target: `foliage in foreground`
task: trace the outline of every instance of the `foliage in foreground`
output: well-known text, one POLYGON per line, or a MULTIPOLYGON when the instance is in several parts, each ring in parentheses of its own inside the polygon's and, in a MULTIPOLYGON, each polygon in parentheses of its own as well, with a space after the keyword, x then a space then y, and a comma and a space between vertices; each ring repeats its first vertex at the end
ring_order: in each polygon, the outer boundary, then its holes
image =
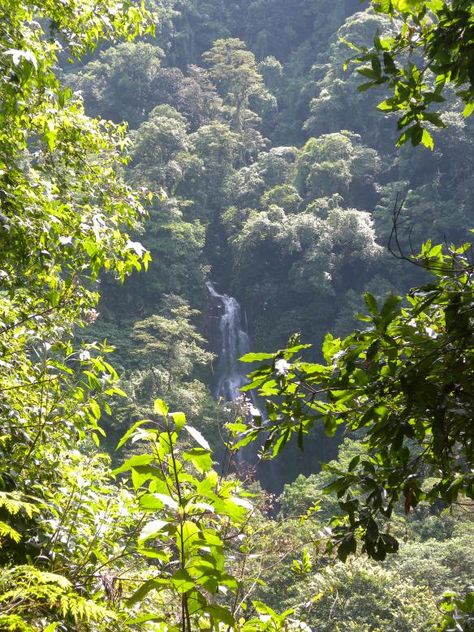
POLYGON ((81 100, 59 83, 56 71, 60 54, 79 55, 94 47, 101 38, 132 38, 151 29, 152 17, 147 11, 125 2, 74 2, 21 3, 5 1, 0 8, 0 62, 2 77, 0 88, 0 366, 0 453, 3 465, 0 481, 0 605, 1 629, 22 630, 77 629, 88 622, 97 629, 113 630, 116 618, 100 585, 111 566, 120 567, 120 541, 130 527, 127 493, 112 484, 107 458, 89 454, 102 432, 98 424, 102 405, 107 408, 106 399, 120 392, 115 371, 105 359, 108 346, 96 343, 77 345, 73 337, 78 328, 95 320, 98 297, 96 283, 100 270, 107 270, 122 280, 131 270, 146 267, 150 255, 139 244, 131 241, 126 231, 133 230, 144 214, 139 195, 126 185, 120 175, 125 129, 86 117, 81 100))
POLYGON ((168 413, 168 407, 160 400, 155 400, 155 420, 142 420, 133 425, 120 442, 119 447, 128 441, 147 446, 146 450, 132 456, 115 473, 130 472, 137 499, 137 510, 141 515, 141 528, 137 541, 136 553, 149 561, 147 578, 127 600, 128 607, 143 602, 150 611, 128 620, 129 625, 157 621, 159 630, 190 632, 197 629, 217 629, 221 626, 245 632, 267 629, 305 629, 305 625, 291 618, 295 610, 290 608, 280 615, 261 602, 248 602, 249 592, 244 593, 242 584, 247 536, 253 508, 239 481, 220 477, 213 467, 212 454, 208 443, 198 430, 187 424, 183 412, 168 413), (190 437, 191 443, 182 437, 183 433, 190 437))
POLYGON ((378 32, 374 39, 374 47, 370 50, 347 43, 361 54, 353 59, 359 63, 369 64, 358 69, 359 73, 369 81, 360 86, 359 90, 364 91, 375 86, 387 84, 392 94, 377 106, 383 112, 393 112, 399 114, 398 127, 402 132, 397 143, 398 147, 409 141, 414 145, 423 144, 433 151, 434 142, 429 130, 430 125, 441 128, 446 126, 441 115, 432 108, 445 100, 443 95, 446 85, 451 84, 457 89, 457 94, 465 104, 464 116, 470 116, 474 110, 474 8, 470 0, 454 0, 450 2, 442 0, 375 0, 371 3, 376 12, 388 16, 396 22, 397 28, 393 37, 381 37, 378 32))
MULTIPOLYGON (((133 456, 119 472, 131 469, 135 489, 148 488, 138 495, 138 504, 128 489, 112 480, 109 457, 95 453, 102 430, 98 424, 103 410, 110 414, 109 397, 124 394, 117 384, 118 376, 103 354, 111 350, 106 344, 77 342, 77 329, 96 320, 98 274, 107 271, 122 281, 132 270, 146 268, 151 256, 141 244, 131 240, 127 232, 136 229, 144 214, 139 195, 123 182, 124 128, 85 115, 81 99, 62 87, 56 75, 59 55, 66 50, 76 56, 92 49, 100 38, 130 38, 151 30, 152 15, 132 4, 70 1, 34 5, 5 2, 1 9, 0 62, 2 69, 0 100, 0 246, 0 364, 0 453, 4 465, 0 478, 0 628, 13 631, 122 630, 126 627, 171 630, 216 626, 221 623, 243 630, 281 629, 292 611, 279 614, 257 602, 246 620, 236 621, 232 613, 243 607, 238 594, 239 582, 224 570, 225 539, 236 537, 231 531, 246 522, 250 504, 233 495, 239 484, 221 480, 213 469, 209 446, 198 432, 186 426, 184 414, 174 413, 175 431, 144 430, 142 422, 127 434, 152 443, 151 452, 133 456), (143 615, 141 603, 151 589, 167 591, 167 601, 159 603, 159 614, 143 615), (176 452, 177 431, 186 428, 199 446, 176 452), (233 608, 222 605, 215 592, 234 591, 233 608), (156 512, 164 519, 144 522, 146 512, 156 512), (138 588, 125 604, 131 588, 138 588)), ((156 413, 168 420, 164 403, 156 402, 156 413)))
POLYGON ((264 431, 267 437, 262 451, 275 457, 294 434, 302 447, 306 435, 315 423, 322 423, 327 433, 333 435, 340 426, 361 433, 368 452, 354 456, 345 470, 331 469, 337 477, 326 489, 337 494, 342 517, 333 520, 333 535, 341 560, 356 552, 358 539, 370 557, 381 560, 398 549, 398 541, 383 527, 401 498, 407 514, 422 500, 450 505, 462 497, 473 498, 473 415, 474 343, 472 322, 473 270, 468 254, 470 246, 443 248, 427 242, 416 262, 435 273, 437 281, 412 289, 403 305, 401 297, 391 295, 380 308, 372 295, 365 294, 369 313, 360 317, 367 324, 365 329, 357 330, 342 340, 328 334, 323 345, 325 365, 305 361, 297 354, 309 345, 292 344, 286 349, 273 354, 249 354, 242 359, 248 362, 265 360, 265 364, 252 373, 249 388, 258 388, 260 395, 267 398, 267 419, 256 418, 253 425, 236 424, 231 427, 234 433, 243 435, 237 445, 245 445, 264 431))
MULTIPOLYGON (((337 497, 324 491, 338 477, 333 471, 344 470, 356 455, 366 455, 367 449, 362 442, 347 438, 341 445, 338 459, 330 462, 330 467, 308 477, 299 476, 294 483, 286 485, 281 500, 279 519, 282 527, 288 529, 291 523, 303 539, 291 568, 292 578, 283 564, 276 583, 262 590, 262 597, 270 603, 298 604, 297 614, 315 630, 349 629, 359 631, 371 629, 375 632, 404 630, 411 631, 432 630, 444 624, 448 630, 457 617, 462 629, 469 629, 469 613, 453 606, 449 623, 441 616, 449 602, 462 601, 472 592, 471 583, 474 560, 470 543, 473 532, 472 502, 465 502, 445 509, 422 500, 409 514, 405 514, 403 500, 397 504, 392 515, 390 531, 401 544, 397 555, 389 555, 383 562, 371 560, 359 550, 344 562, 334 560, 327 553, 327 543, 331 536, 331 530, 327 528, 328 520, 337 513, 337 497)), ((292 535, 290 542, 295 543, 297 539, 292 535)))

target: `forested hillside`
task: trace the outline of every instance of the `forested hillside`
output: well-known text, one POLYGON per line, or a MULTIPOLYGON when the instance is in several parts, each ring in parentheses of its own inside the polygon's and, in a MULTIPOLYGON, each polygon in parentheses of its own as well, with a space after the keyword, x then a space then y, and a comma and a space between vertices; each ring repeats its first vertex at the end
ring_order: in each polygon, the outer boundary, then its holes
MULTIPOLYGON (((390 33, 389 20, 354 3, 297 2, 290 12, 286 3, 262 2, 193 4, 185 2, 156 7, 170 17, 159 24, 157 40, 120 44, 98 53, 96 58, 68 75, 68 83, 83 95, 88 113, 128 124, 131 131, 126 179, 134 186, 156 193, 141 239, 154 258, 147 275, 135 275, 121 288, 103 278, 100 330, 118 349, 116 359, 129 374, 128 389, 139 410, 124 410, 112 423, 123 429, 135 415, 141 416, 158 395, 188 414, 204 428, 209 423, 211 439, 225 419, 211 398, 217 365, 204 351, 218 352, 217 325, 210 317, 205 280, 216 282, 219 290, 235 297, 245 309, 253 350, 272 350, 284 345, 291 334, 298 332, 317 348, 328 331, 346 335, 355 325, 354 314, 362 310, 364 290, 380 298, 391 292, 402 293, 422 278, 415 267, 396 260, 387 250, 396 204, 404 200, 399 236, 403 247, 416 253, 425 239, 462 243, 468 239, 473 195, 472 119, 465 119, 452 91, 442 106, 449 130, 435 129, 436 151, 414 151, 409 147, 396 148, 396 117, 376 110, 383 90, 357 91, 365 78, 343 63, 354 53, 345 42, 370 45, 376 31, 390 33), (208 347, 199 334, 212 342, 208 347)), ((309 474, 325 455, 311 455, 302 465, 309 474)))
MULTIPOLYGON (((438 92, 423 88, 435 109, 416 119, 391 94, 392 60, 388 52, 402 28, 387 8, 353 0, 148 0, 147 9, 115 2, 48 2, 40 7, 7 1, 0 11, 5 24, 0 53, 3 72, 0 146, 1 205, 1 453, 5 466, 0 481, 0 630, 115 630, 290 630, 388 632, 473 629, 472 465, 473 359, 471 232, 474 219, 474 118, 464 115, 472 100, 472 67, 468 89, 452 69, 438 92), (253 361, 265 363, 252 376, 256 391, 237 394, 253 361), (360 62, 375 40, 386 43, 360 62), (277 458, 262 462, 264 431, 266 452, 277 458), (244 447, 232 451, 232 433, 244 447)), ((465 21, 462 37, 472 47, 472 6, 457 0, 455 19, 465 21)), ((420 66, 422 58, 414 42, 400 57, 420 66)), ((463 61, 446 36, 444 59, 463 61)), ((419 3, 440 12, 443 2, 419 3)))

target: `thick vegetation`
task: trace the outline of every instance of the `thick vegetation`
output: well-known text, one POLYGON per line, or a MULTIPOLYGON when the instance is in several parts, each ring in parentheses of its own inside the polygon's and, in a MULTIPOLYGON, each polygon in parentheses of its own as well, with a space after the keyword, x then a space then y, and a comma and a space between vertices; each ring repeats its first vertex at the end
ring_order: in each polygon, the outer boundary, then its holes
POLYGON ((0 11, 0 442, 0 628, 13 631, 131 630, 350 630, 354 632, 472 629, 472 381, 472 265, 469 242, 473 200, 472 79, 473 8, 467 0, 378 2, 366 10, 356 1, 288 0, 152 0, 140 9, 135 2, 56 0, 39 3, 3 1, 0 11), (247 361, 265 361, 253 374, 253 384, 269 402, 267 418, 247 401, 219 402, 212 395, 219 367, 218 317, 207 301, 206 281, 212 280, 244 305, 254 348, 284 349, 275 353, 248 355, 247 361), (266 431, 265 452, 281 456, 264 470, 251 449, 236 455, 223 445, 229 429, 244 443, 266 431), (309 362, 311 350, 288 336, 297 330, 324 354, 318 363, 309 362), (368 311, 361 331, 353 315, 366 307, 368 311), (322 429, 338 438, 324 442, 322 429))

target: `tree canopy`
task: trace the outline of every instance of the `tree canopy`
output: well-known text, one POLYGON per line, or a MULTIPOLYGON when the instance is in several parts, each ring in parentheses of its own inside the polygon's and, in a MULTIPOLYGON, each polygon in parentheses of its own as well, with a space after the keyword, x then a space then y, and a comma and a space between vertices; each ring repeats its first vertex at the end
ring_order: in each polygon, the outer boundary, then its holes
MULTIPOLYGON (((232 431, 241 437, 236 447, 245 445, 264 432, 263 455, 275 457, 295 434, 302 449, 305 438, 316 422, 322 422, 328 434, 334 435, 340 425, 362 437, 368 453, 355 456, 344 470, 330 470, 339 476, 326 489, 337 493, 342 518, 333 519, 333 535, 341 560, 356 552, 359 537, 368 555, 379 560, 398 549, 398 541, 383 527, 402 498, 407 513, 422 500, 449 505, 462 496, 473 499, 474 490, 472 475, 473 451, 472 407, 473 361, 472 291, 473 271, 469 256, 470 244, 445 247, 426 241, 419 255, 405 255, 398 235, 401 206, 395 208, 391 238, 394 255, 433 273, 437 278, 433 282, 413 288, 405 297, 391 295, 379 306, 374 296, 366 292, 365 300, 369 313, 358 317, 368 325, 343 339, 327 334, 322 349, 325 365, 309 362, 297 355, 308 347, 293 340, 288 347, 273 354, 249 354, 242 359, 248 362, 265 360, 265 364, 251 374, 251 382, 245 389, 257 388, 260 395, 268 399, 266 417, 257 416, 252 424, 232 424, 232 431)), ((422 46, 427 69, 437 69, 438 95, 449 80, 459 86, 469 80, 463 59, 456 64, 457 54, 464 45, 472 24, 472 7, 464 3, 456 15, 457 37, 445 21, 451 9, 442 3, 401 3, 375 4, 375 9, 393 16, 398 12, 405 18, 398 35, 385 46, 376 36, 376 48, 390 50, 385 57, 385 67, 395 68, 392 56, 410 44, 411 37, 422 46), (439 23, 434 28, 428 10, 438 15, 439 23), (446 41, 441 51, 440 38, 444 28, 446 41), (417 27, 408 32, 409 19, 417 27)), ((413 130, 421 124, 431 95, 422 94, 422 107, 400 121, 400 128, 415 120, 413 130)), ((374 70, 358 72, 367 76, 380 70, 376 56, 370 53, 374 70)), ((407 96, 408 102, 399 101, 394 110, 412 107, 416 99, 407 96)), ((396 91, 402 88, 400 74, 392 83, 396 91)), ((460 94, 469 105, 473 92, 466 91, 460 94)), ((362 87, 371 87, 381 82, 375 80, 362 87)))
POLYGON ((413 145, 421 143, 432 150, 434 146, 429 126, 444 127, 443 117, 432 107, 444 101, 443 93, 446 86, 453 85, 457 90, 456 94, 465 102, 464 115, 469 117, 474 110, 474 9, 470 0, 456 0, 449 2, 442 0, 391 0, 378 2, 374 0, 371 4, 377 13, 386 15, 395 21, 396 29, 393 36, 385 37, 379 33, 374 37, 374 47, 370 50, 364 47, 359 49, 362 54, 356 61, 371 64, 358 69, 359 73, 370 80, 358 88, 363 90, 386 83, 393 94, 378 105, 381 111, 399 113, 398 128, 402 131, 397 144, 401 145, 410 140, 413 145))
POLYGON ((0 446, 0 628, 17 632, 228 629, 237 632, 272 630, 428 631, 472 626, 470 582, 472 517, 472 394, 472 259, 465 234, 472 218, 473 119, 460 114, 472 101, 468 64, 457 74, 450 60, 469 59, 472 8, 460 2, 380 2, 364 9, 357 0, 240 0, 149 0, 155 16, 135 2, 52 0, 41 4, 5 1, 0 8, 0 446), (254 372, 253 384, 268 401, 268 416, 259 416, 260 399, 223 402, 212 396, 222 376, 227 343, 231 348, 282 348, 277 352, 246 357, 265 364, 254 372), (280 455, 267 465, 257 458, 257 446, 232 452, 225 423, 229 421, 241 444, 266 431, 265 453, 280 455), (403 141, 425 142, 434 151, 395 150, 392 129, 398 113, 403 141), (324 353, 321 359, 295 338, 283 348, 295 329, 324 353), (358 49, 345 71, 348 41, 358 49), (404 205, 393 229, 392 212, 404 205), (398 261, 385 251, 389 238, 398 261), (443 58, 442 28, 449 33, 443 58))

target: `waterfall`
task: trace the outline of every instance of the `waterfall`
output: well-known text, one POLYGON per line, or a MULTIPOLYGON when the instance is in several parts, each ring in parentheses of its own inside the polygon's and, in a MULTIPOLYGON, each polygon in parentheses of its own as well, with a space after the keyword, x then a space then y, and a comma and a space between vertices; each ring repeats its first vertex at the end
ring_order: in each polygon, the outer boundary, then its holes
POLYGON ((239 362, 239 358, 250 351, 250 345, 245 319, 242 318, 242 310, 236 299, 225 294, 219 294, 210 280, 206 285, 210 295, 218 311, 219 327, 219 342, 217 374, 218 378, 214 393, 217 399, 221 398, 227 402, 236 400, 241 395, 240 388, 247 383, 245 365, 239 362))
MULTIPOLYGON (((237 300, 233 297, 217 292, 212 282, 208 281, 206 285, 209 293, 212 323, 209 327, 209 336, 213 349, 219 354, 216 372, 216 382, 213 394, 215 398, 228 402, 236 401, 241 398, 245 416, 261 415, 262 405, 253 391, 245 392, 245 402, 240 390, 248 381, 246 375, 250 365, 239 362, 239 358, 250 351, 250 343, 246 318, 237 300)), ((234 466, 240 474, 253 467, 253 473, 264 489, 275 494, 280 494, 285 483, 294 480, 299 473, 307 475, 319 470, 319 463, 328 461, 337 455, 337 448, 321 431, 315 430, 312 435, 313 443, 307 442, 308 448, 304 453, 299 450, 293 441, 277 459, 261 460, 258 455, 258 450, 262 443, 255 442, 241 449, 235 456, 234 466)))
MULTIPOLYGON (((213 396, 226 402, 231 402, 243 397, 240 388, 249 382, 246 376, 248 365, 239 362, 239 358, 250 351, 250 343, 247 327, 247 320, 237 300, 230 296, 218 293, 210 280, 206 285, 209 293, 213 313, 217 327, 214 328, 214 347, 218 353, 217 378, 213 396)), ((258 456, 259 443, 255 442, 241 449, 235 456, 236 469, 240 474, 253 467, 253 474, 267 490, 281 492, 282 486, 282 476, 276 461, 261 461, 258 456)), ((261 415, 258 398, 253 391, 245 393, 244 414, 249 416, 261 415)))
MULTIPOLYGON (((241 307, 235 298, 224 294, 219 294, 210 280, 206 284, 212 304, 214 316, 218 325, 214 341, 214 345, 218 353, 217 380, 214 392, 215 398, 228 402, 233 402, 239 400, 244 415, 260 415, 256 395, 252 392, 242 394, 240 388, 249 382, 245 374, 248 367, 238 359, 250 351, 250 342, 247 330, 246 317, 242 315, 241 307)), ((258 462, 256 443, 237 451, 234 461, 241 473, 248 467, 255 467, 258 462)))

